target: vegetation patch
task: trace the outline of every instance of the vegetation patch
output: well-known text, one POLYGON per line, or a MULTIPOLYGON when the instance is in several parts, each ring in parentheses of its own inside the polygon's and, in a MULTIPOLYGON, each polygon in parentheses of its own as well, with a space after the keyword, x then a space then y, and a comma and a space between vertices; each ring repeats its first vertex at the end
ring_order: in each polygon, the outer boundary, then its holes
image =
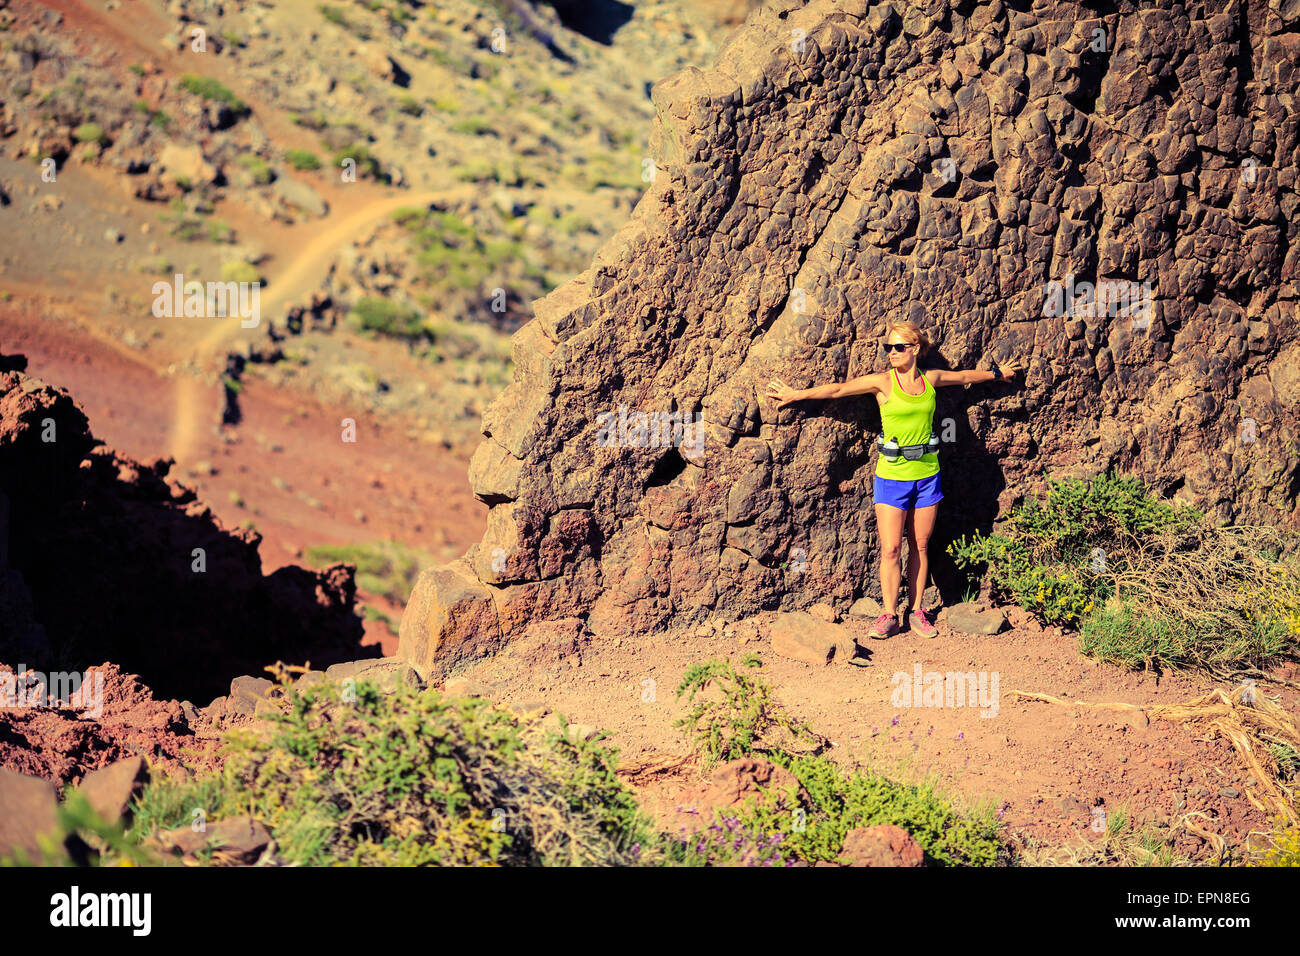
POLYGON ((137 809, 132 835, 136 842, 162 829, 189 825, 194 807, 202 807, 209 821, 250 813, 268 825, 285 862, 296 865, 632 865, 651 834, 631 794, 614 776, 615 751, 595 742, 574 741, 495 709, 480 698, 447 698, 434 691, 418 692, 404 687, 387 696, 363 680, 350 689, 325 681, 288 695, 288 711, 270 716, 268 732, 232 731, 220 775, 191 782, 163 781, 148 788, 137 809))
POLYGON ((306 551, 306 559, 312 566, 322 567, 341 562, 353 565, 357 571, 357 584, 359 588, 374 595, 383 597, 395 604, 406 604, 422 567, 434 564, 431 556, 407 548, 395 542, 382 541, 364 544, 311 547, 306 551))
POLYGON ((250 109, 232 91, 214 78, 191 74, 184 74, 181 78, 180 84, 183 89, 204 99, 221 103, 230 108, 232 112, 241 115, 247 114, 250 109))
POLYGON ((1261 666, 1296 651, 1300 630, 1300 562, 1294 542, 1272 527, 1217 527, 1194 508, 1161 501, 1137 479, 1102 475, 1086 480, 1050 481, 1046 500, 1032 499, 1014 509, 1000 530, 960 538, 947 549, 957 564, 978 579, 987 576, 993 596, 1019 604, 1046 622, 1080 627, 1082 652, 1129 667, 1165 664, 1219 667, 1230 665, 1261 666))

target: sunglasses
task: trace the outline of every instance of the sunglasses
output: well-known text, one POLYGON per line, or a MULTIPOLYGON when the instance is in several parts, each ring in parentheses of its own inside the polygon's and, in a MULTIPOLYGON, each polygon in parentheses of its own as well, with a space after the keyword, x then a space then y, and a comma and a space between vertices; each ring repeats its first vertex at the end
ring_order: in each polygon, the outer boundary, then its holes
POLYGON ((910 347, 910 343, 884 343, 883 347, 886 352, 896 351, 901 352, 910 347))

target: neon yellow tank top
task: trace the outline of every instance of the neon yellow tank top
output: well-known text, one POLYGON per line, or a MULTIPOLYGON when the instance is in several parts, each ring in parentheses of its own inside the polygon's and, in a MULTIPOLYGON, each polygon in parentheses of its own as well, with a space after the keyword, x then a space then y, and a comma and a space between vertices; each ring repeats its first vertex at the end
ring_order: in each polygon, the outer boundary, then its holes
MULTIPOLYGON (((921 395, 910 395, 901 389, 895 370, 890 368, 892 386, 889 399, 880 407, 883 437, 887 440, 892 438, 901 446, 928 443, 932 431, 936 400, 935 391, 929 380, 921 375, 926 388, 921 395)), ((916 480, 929 477, 939 472, 938 457, 933 453, 926 453, 920 460, 912 461, 901 458, 892 464, 878 454, 875 473, 879 477, 895 480, 916 480)))

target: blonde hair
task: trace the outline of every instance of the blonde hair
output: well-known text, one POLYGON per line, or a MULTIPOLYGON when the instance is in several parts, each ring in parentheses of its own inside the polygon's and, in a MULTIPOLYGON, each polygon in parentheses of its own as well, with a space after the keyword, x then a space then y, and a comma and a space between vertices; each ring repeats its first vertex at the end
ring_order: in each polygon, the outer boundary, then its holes
POLYGON ((918 326, 914 323, 909 321, 895 321, 887 324, 885 331, 886 340, 891 334, 896 333, 908 343, 918 345, 918 358, 925 355, 931 345, 928 335, 918 326))

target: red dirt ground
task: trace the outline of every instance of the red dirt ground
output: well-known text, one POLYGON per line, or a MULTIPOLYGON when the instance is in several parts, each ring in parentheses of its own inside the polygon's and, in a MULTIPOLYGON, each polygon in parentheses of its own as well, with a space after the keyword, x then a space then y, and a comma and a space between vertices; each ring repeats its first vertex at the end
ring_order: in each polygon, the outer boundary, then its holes
MULTIPOLYGON (((747 642, 683 630, 645 640, 594 637, 580 662, 544 667, 511 648, 456 675, 492 685, 492 699, 511 706, 538 701, 572 721, 609 731, 625 762, 689 753, 690 741, 674 724, 688 709, 674 694, 687 666, 714 657, 740 658, 755 650, 763 662, 762 674, 787 710, 833 741, 832 756, 846 765, 866 765, 892 778, 915 782, 930 778, 968 807, 985 805, 1001 811, 1010 831, 1047 846, 1094 843, 1092 808, 1123 809, 1140 821, 1165 828, 1191 813, 1190 822, 1240 847, 1253 831, 1270 830, 1270 820, 1245 795, 1257 788, 1226 738, 1213 739, 1203 725, 1182 726, 1157 720, 1138 727, 1121 715, 1016 699, 1013 689, 1094 703, 1170 704, 1187 702, 1223 685, 1196 673, 1129 672, 1079 655, 1074 637, 1053 628, 1042 630, 1019 608, 1008 610, 1012 628, 990 638, 958 634, 939 621, 939 636, 930 640, 906 633, 881 642, 865 636, 871 622, 849 617, 844 622, 870 657, 870 665, 814 667, 771 654, 763 615, 753 619, 759 635, 747 642), (924 672, 981 671, 1000 675, 997 715, 983 718, 977 709, 938 707, 895 708, 891 702, 894 673, 912 674, 918 662, 924 672), (653 700, 642 699, 653 686, 653 700)), ((661 808, 697 785, 692 770, 665 773, 645 788, 644 797, 661 808)), ((1209 852, 1204 839, 1180 828, 1173 842, 1178 851, 1203 861, 1209 852)), ((1295 710, 1297 694, 1286 691, 1286 707, 1295 710)))

